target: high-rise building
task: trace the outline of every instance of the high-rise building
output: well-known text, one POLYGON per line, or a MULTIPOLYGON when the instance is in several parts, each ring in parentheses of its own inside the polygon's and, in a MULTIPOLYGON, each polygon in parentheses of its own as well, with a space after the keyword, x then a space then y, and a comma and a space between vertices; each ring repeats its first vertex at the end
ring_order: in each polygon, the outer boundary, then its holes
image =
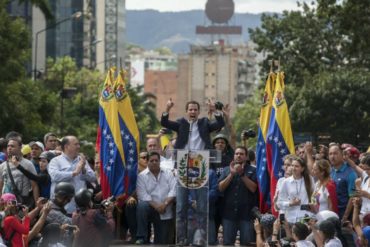
POLYGON ((206 46, 191 46, 191 50, 189 54, 185 55, 179 57, 178 80, 178 93, 182 96, 177 100, 184 104, 190 100, 195 100, 200 103, 202 109, 206 109, 206 103, 208 99, 214 101, 219 101, 225 104, 229 104, 231 108, 231 116, 233 116, 238 105, 243 104, 248 97, 252 94, 257 78, 257 72, 255 68, 256 63, 254 51, 248 46, 235 46, 225 45, 222 40, 219 43, 206 46))
POLYGON ((39 9, 35 7, 32 8, 33 58, 33 69, 43 73, 45 70, 46 58, 49 57, 55 58, 65 56, 71 56, 79 67, 85 66, 91 68, 97 68, 103 72, 109 67, 113 65, 119 66, 120 59, 124 62, 125 30, 125 0, 109 0, 105 1, 87 0, 62 0, 53 1, 49 1, 55 21, 46 21, 43 15, 39 9))
POLYGON ((124 66, 125 56, 125 42, 126 38, 125 36, 126 28, 125 15, 126 17, 125 0, 107 0, 105 1, 96 1, 96 37, 103 40, 102 44, 96 47, 96 66, 100 71, 104 71, 110 67, 114 65, 119 66, 124 66))

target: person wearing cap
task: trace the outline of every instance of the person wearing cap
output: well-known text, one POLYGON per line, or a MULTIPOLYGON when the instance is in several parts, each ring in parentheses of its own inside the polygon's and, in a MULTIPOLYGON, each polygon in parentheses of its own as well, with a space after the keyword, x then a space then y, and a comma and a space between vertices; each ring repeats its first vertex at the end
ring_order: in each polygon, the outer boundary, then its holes
MULTIPOLYGON (((214 138, 212 142, 213 147, 217 150, 221 151, 222 156, 221 157, 221 163, 212 163, 210 164, 210 168, 214 170, 218 179, 219 179, 221 175, 224 168, 225 167, 229 166, 233 159, 234 151, 231 146, 230 147, 229 141, 225 135, 223 134, 217 134, 214 138)), ((214 213, 215 228, 214 230, 217 237, 218 231, 218 230, 222 222, 223 200, 223 196, 219 194, 216 202, 215 205, 215 215, 214 213)))
POLYGON ((29 144, 25 144, 27 145, 23 145, 21 150, 23 157, 23 158, 31 160, 31 146, 30 148, 29 144))
POLYGON ((30 142, 29 145, 31 149, 31 161, 33 164, 38 174, 39 173, 40 173, 39 161, 39 157, 40 155, 44 150, 44 146, 41 142, 37 141, 32 141, 34 142, 30 142))
POLYGON ((7 150, 9 161, 3 162, 0 166, 0 194, 5 193, 12 193, 16 195, 19 201, 28 206, 28 207, 32 207, 37 200, 39 196, 39 189, 37 183, 27 178, 23 173, 19 171, 16 167, 19 164, 31 173, 35 175, 37 174, 35 168, 32 163, 28 160, 23 158, 21 151, 22 143, 20 137, 13 137, 9 139, 8 144, 7 150), (13 179, 9 175, 10 173, 13 179), (32 190, 32 193, 29 192, 32 190))
MULTIPOLYGON (((79 153, 80 149, 80 144, 78 138, 74 136, 67 136, 62 139, 61 145, 63 152, 62 154, 52 159, 48 166, 48 171, 50 175, 52 184, 51 187, 51 193, 50 198, 55 197, 53 192, 56 185, 60 182, 68 182, 72 183, 75 189, 78 190, 86 188, 86 181, 93 182, 96 180, 95 174, 86 160, 85 156, 79 153)), ((66 209, 70 215, 76 210, 76 206, 73 198, 70 203, 66 205, 66 209)))
POLYGON ((45 151, 40 154, 39 159, 39 164, 40 172, 36 175, 32 173, 31 173, 19 164, 18 163, 16 167, 27 177, 32 180, 37 182, 40 190, 40 195, 41 197, 49 199, 50 197, 51 179, 47 169, 48 163, 49 163, 51 159, 55 157, 54 153, 50 151, 45 151))

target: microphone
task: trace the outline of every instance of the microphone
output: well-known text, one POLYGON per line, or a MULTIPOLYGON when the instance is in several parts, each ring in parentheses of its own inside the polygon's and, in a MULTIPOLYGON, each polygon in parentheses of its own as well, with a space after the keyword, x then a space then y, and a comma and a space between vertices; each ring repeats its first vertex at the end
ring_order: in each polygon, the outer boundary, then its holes
POLYGON ((193 132, 192 131, 193 124, 193 120, 189 120, 189 125, 190 123, 189 128, 189 133, 193 132))

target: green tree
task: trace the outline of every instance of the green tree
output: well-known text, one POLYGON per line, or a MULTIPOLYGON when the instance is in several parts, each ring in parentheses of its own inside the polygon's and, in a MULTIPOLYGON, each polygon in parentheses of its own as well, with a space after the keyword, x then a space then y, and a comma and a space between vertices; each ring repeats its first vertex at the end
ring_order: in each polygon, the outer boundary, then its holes
POLYGON ((363 69, 352 69, 348 70, 339 70, 335 73, 327 72, 323 72, 313 77, 310 84, 305 84, 299 93, 299 95, 292 105, 291 110, 291 117, 294 121, 293 128, 302 131, 312 132, 316 136, 321 133, 330 133, 332 139, 341 142, 345 141, 355 144, 368 140, 369 136, 370 110, 370 103, 367 99, 370 94, 370 72, 363 69))
MULTIPOLYGON (((258 129, 258 125, 257 125, 260 112, 261 99, 262 99, 263 94, 263 90, 261 89, 256 89, 252 97, 247 100, 244 104, 244 105, 238 108, 236 114, 235 112, 235 117, 233 123, 236 133, 242 133, 243 130, 253 129, 257 134, 258 129)), ((248 142, 249 147, 255 147, 256 142, 256 138, 252 138, 248 142)), ((237 138, 240 142, 240 136, 237 136, 237 138)))
POLYGON ((25 65, 30 56, 30 51, 29 44, 30 36, 23 19, 10 17, 6 11, 6 6, 9 1, 0 0, 0 72, 0 105, 0 135, 3 136, 11 130, 15 130, 23 134, 24 140, 26 141, 34 137, 40 138, 50 123, 50 118, 49 113, 54 111, 55 100, 53 94, 49 94, 42 86, 39 82, 32 81, 26 77, 25 65))
MULTIPOLYGON (((56 60, 48 59, 47 66, 47 71, 44 82, 44 86, 51 89, 55 94, 59 94, 62 88, 71 87, 76 88, 76 94, 73 98, 64 100, 64 134, 72 134, 76 135, 82 140, 89 142, 95 142, 96 137, 96 133, 99 117, 98 108, 99 110, 99 94, 106 75, 101 74, 99 71, 94 71, 84 68, 78 69, 73 59, 69 57, 63 57, 56 60)), ((155 116, 155 109, 153 105, 149 100, 152 95, 143 93, 143 87, 133 87, 128 83, 126 88, 130 96, 135 116, 141 136, 141 141, 143 141, 147 133, 151 133, 151 131, 158 128, 158 122, 155 116)), ((60 104, 59 102, 55 116, 54 130, 59 130, 61 118, 60 109, 60 104)), ((57 97, 60 103, 60 96, 57 97)))
POLYGON ((367 103, 356 99, 353 95, 357 97, 368 94, 368 90, 360 87, 369 88, 370 83, 367 72, 370 61, 370 44, 364 34, 370 30, 370 25, 368 1, 362 0, 357 1, 353 0, 340 1, 330 0, 318 0, 316 4, 301 4, 302 9, 298 11, 284 11, 282 15, 262 15, 262 27, 250 30, 251 38, 258 46, 257 50, 266 53, 267 57, 263 62, 262 74, 266 74, 269 70, 268 60, 280 58, 281 62, 281 68, 286 74, 285 82, 286 82, 285 94, 288 103, 291 107, 291 119, 294 132, 310 132, 314 134, 325 132, 331 135, 333 140, 353 142, 361 141, 357 136, 364 141, 369 141, 367 130, 356 130, 362 126, 366 126, 370 124, 366 107, 367 103), (343 107, 338 105, 344 103, 343 107), (351 118, 347 115, 351 113, 351 118))

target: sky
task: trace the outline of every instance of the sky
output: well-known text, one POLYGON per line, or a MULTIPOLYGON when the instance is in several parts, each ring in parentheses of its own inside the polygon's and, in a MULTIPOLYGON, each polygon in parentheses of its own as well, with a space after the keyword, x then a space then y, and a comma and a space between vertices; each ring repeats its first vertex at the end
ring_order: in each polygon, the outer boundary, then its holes
MULTIPOLYGON (((199 9, 204 9, 206 4, 207 0, 126 0, 126 8, 130 10, 154 9, 161 11, 179 11, 199 9)), ((276 12, 280 13, 284 10, 294 10, 298 9, 297 4, 297 0, 234 0, 235 6, 235 12, 242 13, 251 13, 272 12, 276 12)))

